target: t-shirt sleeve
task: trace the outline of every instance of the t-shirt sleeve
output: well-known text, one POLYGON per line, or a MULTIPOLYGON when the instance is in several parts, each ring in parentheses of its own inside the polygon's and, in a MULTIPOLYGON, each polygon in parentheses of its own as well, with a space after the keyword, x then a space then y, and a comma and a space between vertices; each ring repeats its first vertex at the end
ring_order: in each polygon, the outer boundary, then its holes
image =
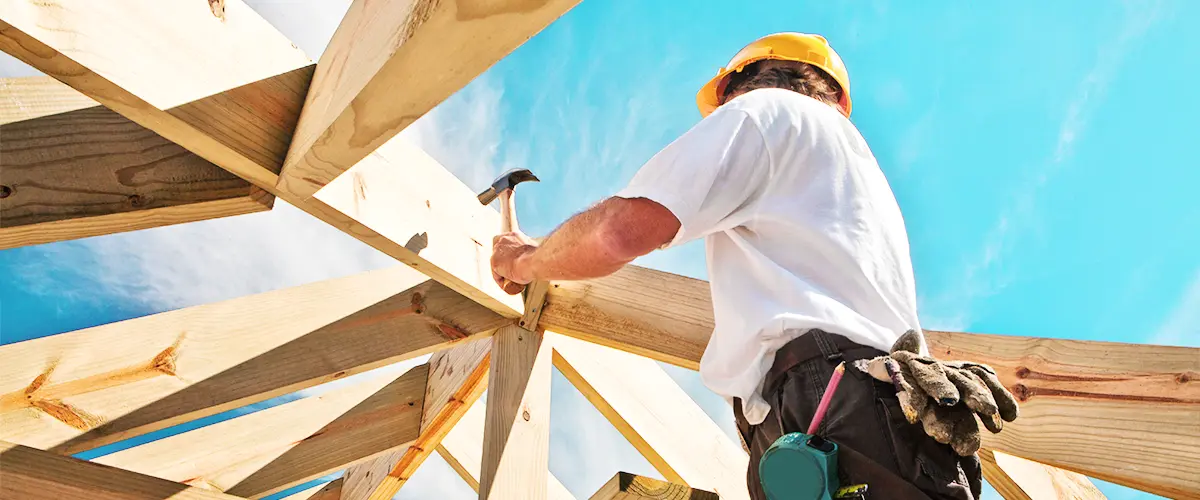
POLYGON ((736 214, 749 207, 768 181, 770 170, 770 157, 767 144, 759 127, 745 110, 727 107, 719 109, 650 159, 634 176, 628 186, 613 196, 627 199, 644 198, 657 202, 671 211, 681 221, 681 228, 671 241, 661 248, 667 248, 735 227, 744 220, 736 214))

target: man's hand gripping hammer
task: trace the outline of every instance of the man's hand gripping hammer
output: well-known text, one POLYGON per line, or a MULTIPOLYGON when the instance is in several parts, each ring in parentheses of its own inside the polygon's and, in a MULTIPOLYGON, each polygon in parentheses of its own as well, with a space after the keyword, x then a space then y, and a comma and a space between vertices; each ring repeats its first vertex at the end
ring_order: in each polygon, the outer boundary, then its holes
MULTIPOLYGON (((477 197, 481 204, 486 206, 499 197, 500 203, 501 225, 501 232, 515 232, 520 231, 517 219, 513 192, 517 184, 528 181, 539 182, 538 178, 528 169, 513 169, 502 174, 483 192, 479 193, 477 197)), ((513 294, 519 293, 526 285, 504 280, 502 287, 506 293, 513 294)))

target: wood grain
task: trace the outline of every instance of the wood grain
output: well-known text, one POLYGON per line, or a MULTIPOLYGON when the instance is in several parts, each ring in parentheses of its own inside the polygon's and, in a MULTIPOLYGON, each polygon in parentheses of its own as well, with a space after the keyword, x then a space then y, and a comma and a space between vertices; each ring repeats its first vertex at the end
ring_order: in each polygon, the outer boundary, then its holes
POLYGON ((520 295, 508 295, 493 281, 490 266, 492 239, 500 231, 500 219, 496 210, 479 204, 475 192, 418 147, 399 139, 388 143, 356 165, 352 170, 329 185, 306 203, 320 202, 332 207, 356 224, 402 246, 387 253, 449 287, 507 317, 519 318, 524 308, 520 295))
POLYGON ((421 433, 414 444, 406 450, 385 455, 366 463, 350 468, 345 475, 343 499, 351 500, 372 499, 389 500, 393 497, 463 416, 471 405, 478 400, 486 388, 492 342, 489 337, 435 353, 430 358, 430 374, 425 394, 426 403, 422 411, 421 433))
POLYGON ((716 493, 696 489, 683 485, 668 482, 624 472, 618 472, 612 479, 591 496, 589 500, 721 500, 716 493))
POLYGON ((539 325, 545 329, 694 370, 699 369, 699 361, 713 329, 711 296, 707 282, 636 266, 627 266, 615 274, 594 280, 567 282, 554 282, 548 292, 545 306, 539 325))
POLYGON ((58 500, 66 498, 84 498, 98 500, 232 500, 238 497, 168 481, 134 472, 81 460, 11 443, 0 442, 0 498, 28 500, 58 500))
POLYGON ((0 249, 142 229, 172 223, 179 223, 270 210, 274 197, 236 176, 47 77, 17 79, 0 79, 0 89, 17 90, 0 97, 6 104, 0 114, 0 164, 4 171, 0 193, 0 249), (91 101, 91 107, 71 109, 91 101), (76 98, 62 95, 75 92, 76 98))
MULTIPOLYGON (((355 177, 332 189, 323 201, 276 188, 284 153, 291 141, 314 66, 240 0, 228 0, 224 19, 216 21, 202 1, 177 9, 156 0, 132 0, 120 10, 89 0, 59 0, 52 2, 0 2, 0 48, 133 121, 377 249, 509 318, 521 316, 521 299, 503 293, 492 280, 488 265, 491 237, 500 230, 496 211, 476 204, 473 192, 423 153, 362 154, 355 177), (193 75, 189 64, 221 75, 210 79, 196 77, 177 89, 171 86, 180 75, 193 75), (166 43, 177 30, 187 30, 189 40, 179 46, 166 43), (152 52, 134 60, 125 50, 126 42, 152 52), (105 41, 81 49, 70 43, 75 37, 105 41), (233 56, 218 51, 232 49, 233 56)), ((365 16, 365 23, 379 22, 378 33, 396 32, 386 16, 365 16)), ((389 103, 410 92, 397 92, 391 81, 380 97, 389 103)), ((486 14, 469 1, 458 13, 486 14)), ((409 81, 432 82, 433 77, 412 79, 408 72, 395 77, 409 81)), ((358 55, 371 54, 365 38, 358 55)), ((499 21, 525 20, 500 16, 499 21)), ((372 2, 374 6, 404 2, 372 2)), ((446 87, 446 96, 458 89, 446 87)), ((480 42, 492 40, 484 33, 480 42)))
POLYGON ((280 180, 280 189, 306 198, 339 176, 577 4, 579 0, 468 0, 446 1, 424 0, 354 0, 321 58, 280 180))
MULTIPOLYGON (((1005 385, 1022 399, 1021 417, 998 434, 984 433, 984 445, 991 449, 1168 497, 1200 495, 1200 433, 1200 349, 948 332, 926 331, 933 354, 943 359, 961 359, 987 363, 996 369, 1005 385)), ((555 283, 549 292, 540 325, 549 330, 693 369, 697 366, 713 327, 708 283, 630 265, 613 276, 597 280, 555 283)))
POLYGON ((490 311, 407 268, 399 267, 149 316, 0 347, 0 438, 62 453, 73 453, 288 393, 467 342, 466 335, 487 335, 507 321, 490 311))
POLYGON ((420 365, 402 374, 387 373, 370 376, 367 380, 334 388, 322 394, 301 399, 138 446, 99 458, 93 461, 192 485, 211 488, 242 497, 259 498, 342 469, 347 466, 408 445, 417 437, 428 365, 420 365))
POLYGON ((52 78, 43 76, 0 78, 0 126, 42 117, 100 106, 98 102, 82 94, 68 86, 52 78))
POLYGON ((1021 401, 1021 417, 998 434, 983 433, 986 448, 1168 497, 1200 497, 1200 427, 1200 349, 1190 348, 945 332, 927 332, 931 353, 942 359, 966 359, 989 364, 996 369, 1001 380, 1021 401))
POLYGON ((567 337, 547 333, 554 350, 554 365, 646 459, 668 481, 716 492, 725 500, 750 499, 745 480, 749 458, 739 445, 731 440, 675 382, 659 365, 650 359, 567 337))
MULTIPOLYGON (((485 411, 484 404, 476 402, 466 413, 441 442, 437 448, 438 452, 452 468, 478 493, 479 489, 478 479, 482 458, 485 411)), ((547 498, 551 500, 573 500, 574 498, 561 482, 552 474, 547 473, 547 498)))
POLYGON ((550 388, 552 350, 543 340, 543 332, 532 332, 516 325, 499 329, 493 338, 483 441, 483 452, 479 480, 479 499, 484 500, 543 500, 547 498, 549 444, 550 388))
POLYGON ((56 0, 48 2, 5 2, 0 5, 0 49, 72 87, 122 115, 259 186, 274 185, 301 108, 313 67, 310 60, 241 0, 226 0, 223 19, 213 15, 206 2, 163 2, 155 0, 130 0, 117 9, 106 3, 87 0, 56 0), (261 83, 279 77, 280 83, 261 83), (237 120, 227 120, 231 113, 237 114, 237 120))
POLYGON ((1102 500, 1106 498, 1092 483, 1087 477, 1083 475, 986 449, 982 449, 979 453, 985 478, 1005 500, 1052 500, 1063 499, 1102 500))

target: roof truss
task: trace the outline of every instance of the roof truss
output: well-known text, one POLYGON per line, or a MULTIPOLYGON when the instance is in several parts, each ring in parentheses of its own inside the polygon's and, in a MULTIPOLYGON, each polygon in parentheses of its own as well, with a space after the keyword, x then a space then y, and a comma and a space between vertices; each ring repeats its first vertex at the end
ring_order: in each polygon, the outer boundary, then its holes
MULTIPOLYGON (((90 0, 0 3, 0 48, 75 90, 40 79, 4 83, 9 106, 0 103, 6 167, 40 165, 18 174, 18 195, 9 187, 0 206, 7 221, 30 186, 52 186, 45 197, 63 209, 0 225, 0 246, 13 247, 265 210, 275 195, 415 269, 398 268, 205 305, 0 347, 0 440, 4 491, 108 494, 181 498, 228 498, 184 482, 255 498, 349 466, 342 480, 303 493, 311 498, 390 498, 439 446, 489 499, 561 497, 546 469, 549 370, 552 361, 675 487, 712 489, 733 498, 744 461, 649 360, 549 334, 545 330, 695 370, 713 325, 707 283, 633 266, 605 279, 548 285, 544 308, 501 293, 488 275, 489 241, 499 228, 497 213, 478 204, 472 191, 422 151, 392 137, 573 6, 578 0, 551 0, 531 7, 515 0, 491 2, 355 1, 317 65, 239 0, 224 0, 216 10, 201 2, 130 0, 119 11, 90 0), (402 376, 370 379, 97 459, 129 470, 61 457, 431 353, 430 362, 402 376), (150 149, 175 158, 172 168, 190 177, 165 194, 125 189, 120 172, 155 160, 150 149), (492 384, 480 434, 478 459, 451 436, 491 378, 492 384), (693 453, 677 429, 693 429, 718 449, 714 456, 693 453), (102 196, 62 196, 78 180, 127 201, 107 204, 102 196), (66 130, 96 136, 94 145, 71 145, 66 130), (112 151, 136 142, 148 148, 119 156, 112 151), (141 207, 127 200, 157 200, 141 207)), ((928 331, 937 355, 988 362, 1023 401, 1022 418, 985 442, 988 477, 1009 498, 1035 498, 1051 490, 1095 493, 1085 474, 1166 496, 1200 496, 1200 423, 1199 350, 1191 349, 928 331)), ((619 474, 605 490, 627 495, 640 480, 619 474)))

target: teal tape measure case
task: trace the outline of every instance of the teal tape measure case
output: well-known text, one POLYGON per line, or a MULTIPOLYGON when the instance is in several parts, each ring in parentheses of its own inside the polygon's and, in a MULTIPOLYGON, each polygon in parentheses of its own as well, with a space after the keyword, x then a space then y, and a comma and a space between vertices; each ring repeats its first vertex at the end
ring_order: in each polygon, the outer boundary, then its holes
POLYGON ((837 492, 839 482, 838 475, 837 444, 809 434, 796 432, 785 435, 774 442, 763 455, 759 464, 759 476, 767 497, 772 500, 832 500, 837 492))

